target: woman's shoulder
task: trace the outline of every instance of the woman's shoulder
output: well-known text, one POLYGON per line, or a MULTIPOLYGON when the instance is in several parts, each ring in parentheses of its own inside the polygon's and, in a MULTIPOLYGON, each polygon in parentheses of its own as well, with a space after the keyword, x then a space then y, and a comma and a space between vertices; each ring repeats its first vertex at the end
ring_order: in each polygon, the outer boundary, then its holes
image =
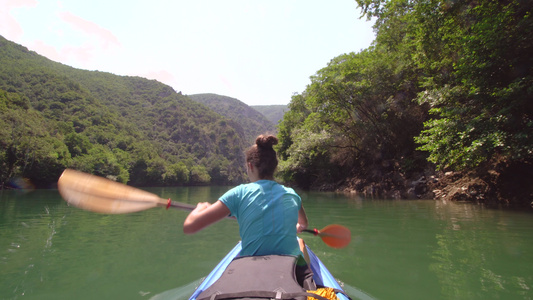
POLYGON ((277 187, 278 188, 280 193, 293 195, 299 198, 300 197, 296 191, 293 188, 285 186, 286 185, 280 184, 278 182, 277 187))
POLYGON ((256 183, 252 182, 253 183, 246 183, 240 184, 230 189, 227 193, 240 194, 245 193, 249 191, 258 189, 259 187, 256 183))
POLYGON ((279 183, 277 183, 277 187, 278 185, 280 189, 281 188, 288 192, 295 193, 296 193, 294 189, 292 188, 279 183))
POLYGON ((261 180, 253 182, 246 183, 236 186, 231 190, 244 192, 248 191, 252 191, 260 189, 276 190, 280 193, 298 195, 294 189, 286 186, 275 181, 269 180, 261 180))

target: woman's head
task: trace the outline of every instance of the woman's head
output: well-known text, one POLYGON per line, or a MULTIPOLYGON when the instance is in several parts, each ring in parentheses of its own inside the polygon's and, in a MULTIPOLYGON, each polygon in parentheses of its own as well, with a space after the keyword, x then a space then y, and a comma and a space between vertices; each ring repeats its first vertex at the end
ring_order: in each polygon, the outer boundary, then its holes
POLYGON ((272 135, 261 135, 256 138, 255 144, 246 151, 246 162, 251 164, 258 169, 259 173, 259 177, 262 179, 268 179, 272 178, 275 170, 278 164, 276 153, 272 147, 278 143, 278 139, 272 135))

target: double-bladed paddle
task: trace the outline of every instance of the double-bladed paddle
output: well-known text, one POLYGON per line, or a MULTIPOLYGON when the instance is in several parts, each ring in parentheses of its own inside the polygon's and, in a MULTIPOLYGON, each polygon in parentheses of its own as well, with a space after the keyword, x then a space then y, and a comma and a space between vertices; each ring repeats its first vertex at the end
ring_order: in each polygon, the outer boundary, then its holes
MULTIPOLYGON (((104 178, 70 169, 66 169, 59 178, 58 183, 58 189, 62 197, 70 204, 82 209, 98 213, 119 214, 136 212, 145 210, 156 207, 172 207, 188 211, 192 211, 197 206, 193 205, 177 202, 162 198, 152 193, 104 178)), ((334 224, 327 226, 321 230, 304 230, 320 237, 329 246, 335 248, 341 248, 347 246, 351 239, 351 233, 346 227, 334 224)))

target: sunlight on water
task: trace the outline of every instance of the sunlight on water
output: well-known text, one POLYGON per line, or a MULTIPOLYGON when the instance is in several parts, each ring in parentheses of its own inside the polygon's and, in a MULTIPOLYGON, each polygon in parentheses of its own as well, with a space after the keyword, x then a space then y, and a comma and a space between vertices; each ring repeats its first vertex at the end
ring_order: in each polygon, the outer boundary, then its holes
POLYGON ((203 280, 203 278, 196 281, 190 283, 184 286, 165 291, 154 296, 149 299, 151 300, 175 300, 188 299, 203 280))

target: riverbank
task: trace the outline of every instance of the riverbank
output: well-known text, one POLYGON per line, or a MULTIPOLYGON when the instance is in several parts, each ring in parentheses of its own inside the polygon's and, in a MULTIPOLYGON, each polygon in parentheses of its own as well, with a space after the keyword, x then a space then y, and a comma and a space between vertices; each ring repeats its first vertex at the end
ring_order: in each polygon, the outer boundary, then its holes
MULTIPOLYGON (((439 199, 449 201, 460 201, 484 204, 491 206, 497 206, 529 209, 533 209, 533 165, 527 163, 517 162, 511 163, 500 162, 493 164, 487 164, 474 171, 455 172, 451 171, 443 172, 428 170, 416 173, 408 177, 399 172, 382 173, 381 176, 356 176, 349 179, 332 189, 338 192, 360 195, 364 197, 394 199, 439 199)), ((322 186, 323 191, 329 187, 322 186)))

